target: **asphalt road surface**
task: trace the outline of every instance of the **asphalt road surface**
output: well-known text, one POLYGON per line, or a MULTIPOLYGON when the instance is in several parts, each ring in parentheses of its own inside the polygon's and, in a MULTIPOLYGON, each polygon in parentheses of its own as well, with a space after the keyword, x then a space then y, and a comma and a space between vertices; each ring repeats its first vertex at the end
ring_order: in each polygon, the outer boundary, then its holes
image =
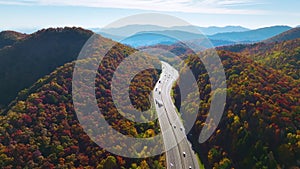
POLYGON ((171 92, 172 86, 179 76, 178 71, 171 66, 167 62, 162 62, 162 72, 159 80, 154 89, 153 95, 160 125, 161 131, 162 131, 165 149, 168 150, 166 153, 167 169, 199 169, 199 164, 196 155, 192 149, 190 143, 187 139, 184 127, 182 123, 180 118, 177 113, 171 97, 171 92))

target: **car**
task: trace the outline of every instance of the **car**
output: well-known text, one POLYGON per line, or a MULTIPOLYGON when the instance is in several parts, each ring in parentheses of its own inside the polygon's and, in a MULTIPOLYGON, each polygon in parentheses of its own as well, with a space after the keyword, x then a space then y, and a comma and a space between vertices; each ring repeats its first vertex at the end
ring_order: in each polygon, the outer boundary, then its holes
POLYGON ((157 91, 157 88, 154 90, 157 91))
POLYGON ((180 130, 183 131, 183 128, 181 127, 180 126, 180 130))
POLYGON ((172 126, 176 129, 176 125, 172 126))
POLYGON ((159 108, 163 106, 163 103, 159 100, 155 99, 155 101, 159 108))
POLYGON ((184 151, 183 153, 183 157, 186 157, 186 153, 184 151))
POLYGON ((189 165, 189 169, 192 169, 191 165, 190 167, 189 165))
POLYGON ((160 79, 159 82, 160 83, 161 83, 160 79))
POLYGON ((173 167, 174 165, 174 164, 170 162, 170 166, 173 167))

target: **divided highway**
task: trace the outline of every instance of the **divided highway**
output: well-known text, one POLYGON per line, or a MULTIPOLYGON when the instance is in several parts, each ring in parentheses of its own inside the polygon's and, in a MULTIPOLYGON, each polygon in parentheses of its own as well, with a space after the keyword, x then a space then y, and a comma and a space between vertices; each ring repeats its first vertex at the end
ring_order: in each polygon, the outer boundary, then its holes
POLYGON ((154 89, 153 95, 160 125, 161 131, 162 131, 165 149, 170 151, 166 152, 167 169, 199 169, 199 164, 196 155, 192 149, 189 141, 187 140, 185 130, 180 118, 177 113, 171 97, 171 90, 173 84, 179 76, 178 71, 171 66, 167 62, 162 62, 162 72, 159 80, 154 89))

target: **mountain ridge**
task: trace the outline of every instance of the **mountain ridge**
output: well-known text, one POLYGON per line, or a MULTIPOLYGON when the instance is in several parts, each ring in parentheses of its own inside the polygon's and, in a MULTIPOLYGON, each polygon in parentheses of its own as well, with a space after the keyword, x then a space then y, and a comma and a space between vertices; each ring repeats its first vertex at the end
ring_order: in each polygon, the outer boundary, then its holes
POLYGON ((238 42, 255 42, 264 40, 272 37, 286 31, 291 29, 291 27, 287 26, 271 26, 273 27, 269 27, 261 28, 257 29, 243 32, 237 32, 225 33, 217 34, 210 36, 208 36, 208 38, 218 40, 224 40, 238 42))
POLYGON ((23 39, 27 37, 29 35, 21 33, 14 31, 3 31, 1 32, 0 33, 0 49, 6 47, 6 46, 10 46, 23 39))
POLYGON ((267 43, 276 42, 280 42, 284 41, 293 40, 299 38, 300 38, 300 27, 296 27, 298 28, 294 28, 280 34, 275 36, 263 41, 263 42, 267 43))
POLYGON ((90 30, 94 30, 93 31, 101 34, 101 32, 117 36, 125 37, 136 34, 136 33, 146 31, 158 31, 171 30, 184 31, 192 33, 198 33, 199 35, 199 31, 205 35, 210 35, 218 33, 231 32, 239 32, 246 31, 250 30, 250 29, 242 27, 243 26, 227 26, 221 27, 215 26, 203 27, 190 25, 186 26, 176 26, 168 27, 153 25, 141 25, 135 24, 137 25, 128 25, 120 27, 114 28, 94 28, 90 30))
POLYGON ((18 91, 30 86, 38 79, 50 73, 59 66, 76 59, 82 47, 88 39, 94 32, 80 28, 72 27, 66 27, 64 28, 52 28, 40 30, 30 35, 28 35, 19 42, 0 50, 0 81, 6 81, 6 83, 0 83, 0 104, 7 104, 16 96, 18 91), (18 81, 14 80, 18 78, 18 81))
POLYGON ((135 47, 139 47, 153 45, 166 44, 170 44, 177 43, 173 40, 166 40, 166 38, 160 38, 156 39, 155 37, 149 38, 148 35, 144 37, 140 34, 147 33, 155 33, 160 34, 171 35, 169 39, 173 36, 175 31, 175 37, 177 36, 176 33, 177 31, 178 36, 182 37, 181 39, 189 42, 189 43, 198 39, 199 42, 203 36, 207 37, 204 39, 209 39, 213 45, 217 47, 222 46, 231 45, 239 43, 252 43, 264 40, 281 33, 287 30, 291 29, 291 27, 285 26, 276 26, 261 28, 253 30, 234 32, 218 33, 213 35, 209 35, 201 34, 200 28, 195 26, 180 26, 168 28, 161 27, 157 26, 147 25, 144 30, 142 25, 128 25, 127 27, 115 28, 113 28, 111 32, 98 32, 103 36, 111 39, 117 41, 122 41, 126 44, 135 47), (124 29, 127 28, 133 29, 137 29, 135 31, 131 31, 124 29), (135 42, 135 38, 139 35, 139 40, 138 38, 135 42), (119 31, 119 34, 115 33, 119 31), (124 37, 129 36, 126 38, 124 37))

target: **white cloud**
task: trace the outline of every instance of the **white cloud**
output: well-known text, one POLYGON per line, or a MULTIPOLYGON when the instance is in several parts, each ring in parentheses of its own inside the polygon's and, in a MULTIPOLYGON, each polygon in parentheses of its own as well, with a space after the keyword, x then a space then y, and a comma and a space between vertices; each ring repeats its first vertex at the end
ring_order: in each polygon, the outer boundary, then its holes
POLYGON ((7 5, 27 5, 35 4, 39 3, 35 0, 0 0, 0 4, 7 5))
POLYGON ((100 7, 113 8, 132 9, 136 9, 156 11, 179 12, 196 13, 219 14, 263 14, 265 11, 258 10, 240 9, 236 9, 230 8, 230 6, 247 5, 252 5, 256 0, 11 0, 3 1, 5 0, 0 0, 0 4, 7 4, 30 5, 52 5, 75 6, 100 7))

